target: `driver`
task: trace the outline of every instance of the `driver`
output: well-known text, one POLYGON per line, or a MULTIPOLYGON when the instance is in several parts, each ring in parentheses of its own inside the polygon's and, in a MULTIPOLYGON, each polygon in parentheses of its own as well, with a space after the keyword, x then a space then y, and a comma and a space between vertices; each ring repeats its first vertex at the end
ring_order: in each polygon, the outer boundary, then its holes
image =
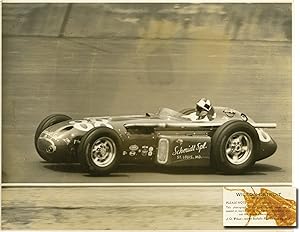
POLYGON ((209 99, 203 98, 201 98, 196 104, 196 111, 183 117, 188 118, 193 121, 201 120, 202 121, 209 121, 213 120, 216 116, 216 114, 212 105, 209 99))

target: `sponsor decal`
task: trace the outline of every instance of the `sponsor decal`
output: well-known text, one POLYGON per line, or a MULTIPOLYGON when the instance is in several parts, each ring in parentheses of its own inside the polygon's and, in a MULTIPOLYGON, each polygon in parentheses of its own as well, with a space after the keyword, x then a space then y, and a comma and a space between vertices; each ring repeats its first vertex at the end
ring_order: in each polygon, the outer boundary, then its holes
POLYGON ((134 144, 135 145, 131 145, 129 148, 130 151, 137 151, 139 149, 138 145, 134 144))
POLYGON ((141 152, 142 156, 147 156, 148 152, 148 146, 144 145, 143 144, 141 152))
POLYGON ((152 156, 153 155, 153 151, 154 149, 151 145, 149 148, 148 156, 152 156))
POLYGON ((184 147, 180 145, 175 146, 174 150, 172 154, 173 156, 178 155, 186 154, 188 153, 197 151, 200 154, 202 150, 207 149, 207 142, 203 142, 205 143, 200 143, 189 145, 188 147, 184 147))
POLYGON ((136 152, 134 151, 130 151, 129 154, 131 156, 135 156, 136 154, 136 152))
POLYGON ((151 156, 153 155, 153 151, 154 149, 151 145, 150 147, 147 145, 141 145, 140 147, 136 144, 134 144, 129 146, 129 151, 123 151, 123 155, 125 155, 129 154, 129 156, 133 156, 140 155, 145 157, 147 156, 151 156))
POLYGON ((69 138, 64 138, 63 141, 67 144, 65 145, 69 145, 71 141, 70 140, 69 138))
POLYGON ((176 160, 188 160, 203 159, 202 155, 200 154, 202 150, 208 149, 207 142, 203 142, 203 143, 192 144, 186 147, 184 147, 181 145, 179 145, 174 147, 174 151, 172 152, 172 156, 176 157, 176 160), (191 153, 193 154, 188 154, 191 153))

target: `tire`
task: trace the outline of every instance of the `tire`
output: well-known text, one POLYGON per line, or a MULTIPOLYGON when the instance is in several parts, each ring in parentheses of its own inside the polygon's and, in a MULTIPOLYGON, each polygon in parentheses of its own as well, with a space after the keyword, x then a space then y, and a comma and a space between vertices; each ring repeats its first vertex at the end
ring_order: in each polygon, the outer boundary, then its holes
POLYGON ((226 174, 239 174, 245 171, 254 165, 256 159, 255 157, 259 150, 259 138, 257 133, 254 127, 248 123, 244 121, 236 120, 232 120, 227 122, 223 125, 217 129, 212 138, 212 147, 211 158, 212 166, 216 168, 217 170, 226 174))
POLYGON ((186 115, 188 115, 196 111, 195 110, 194 108, 185 108, 187 109, 180 110, 179 113, 186 115))
POLYGON ((37 128, 35 134, 34 141, 35 147, 38 153, 41 158, 48 162, 57 162, 60 160, 53 158, 51 158, 47 156, 40 152, 39 151, 37 144, 38 139, 41 133, 47 128, 51 126, 60 122, 61 122, 72 119, 69 116, 61 114, 54 114, 50 115, 41 121, 41 122, 37 128))
POLYGON ((119 137, 117 133, 113 130, 109 128, 94 128, 82 137, 81 142, 78 149, 78 158, 80 163, 84 170, 88 171, 92 175, 98 176, 101 175, 107 175, 111 173, 118 166, 120 157, 119 155, 121 142, 119 137))

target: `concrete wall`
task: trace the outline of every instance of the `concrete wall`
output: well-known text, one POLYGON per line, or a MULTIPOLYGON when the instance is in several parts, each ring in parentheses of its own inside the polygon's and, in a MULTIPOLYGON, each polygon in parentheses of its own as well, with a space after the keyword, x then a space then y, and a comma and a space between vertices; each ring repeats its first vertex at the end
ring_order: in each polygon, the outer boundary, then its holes
POLYGON ((2 30, 4 35, 15 35, 52 36, 58 36, 60 32, 61 26, 63 22, 67 8, 67 4, 3 4, 2 15, 3 13, 3 26, 2 30))
POLYGON ((291 4, 147 4, 126 4, 121 4, 3 4, 3 35, 29 35, 52 36, 79 37, 114 38, 178 39, 184 39, 249 40, 284 41, 291 41, 291 4))

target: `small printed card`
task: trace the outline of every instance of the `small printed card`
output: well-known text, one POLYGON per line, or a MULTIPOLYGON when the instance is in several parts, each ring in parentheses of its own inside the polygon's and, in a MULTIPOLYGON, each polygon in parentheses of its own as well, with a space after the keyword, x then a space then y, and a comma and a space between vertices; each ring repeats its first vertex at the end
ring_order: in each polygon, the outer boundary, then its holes
POLYGON ((297 192, 295 187, 252 187, 235 186, 233 187, 223 187, 223 226, 227 227, 242 226, 269 226, 292 227, 296 226, 297 215, 296 208, 296 198, 297 192))

